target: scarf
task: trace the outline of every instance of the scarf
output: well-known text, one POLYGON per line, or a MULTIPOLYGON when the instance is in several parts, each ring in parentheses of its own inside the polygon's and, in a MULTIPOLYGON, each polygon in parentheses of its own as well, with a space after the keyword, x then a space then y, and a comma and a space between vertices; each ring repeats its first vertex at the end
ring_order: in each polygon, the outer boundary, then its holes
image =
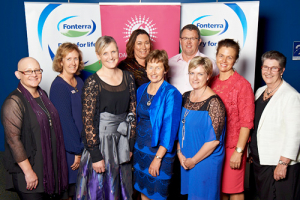
MULTIPOLYGON (((29 91, 19 82, 18 88, 30 104, 37 118, 40 127, 41 141, 43 160, 43 178, 44 192, 50 194, 55 193, 55 180, 54 173, 52 156, 51 133, 49 122, 48 118, 46 114, 38 104, 29 91)), ((44 91, 39 87, 37 89, 41 99, 50 114, 54 131, 56 136, 56 144, 57 148, 56 152, 57 162, 58 189, 59 194, 63 191, 67 189, 68 185, 68 179, 67 175, 68 173, 67 169, 66 156, 65 152, 63 135, 59 117, 58 113, 56 109, 49 99, 44 91)))

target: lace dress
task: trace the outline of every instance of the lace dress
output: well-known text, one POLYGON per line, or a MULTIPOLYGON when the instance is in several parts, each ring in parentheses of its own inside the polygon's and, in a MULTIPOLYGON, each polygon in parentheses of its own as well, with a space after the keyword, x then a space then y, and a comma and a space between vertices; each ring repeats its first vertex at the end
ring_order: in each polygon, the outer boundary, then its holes
POLYGON ((216 94, 203 101, 197 102, 193 106, 193 102, 189 103, 190 92, 186 92, 183 96, 183 107, 181 117, 182 120, 186 112, 189 112, 185 119, 185 136, 184 140, 182 139, 183 131, 183 122, 180 123, 179 138, 180 147, 183 155, 187 158, 192 158, 201 148, 206 142, 210 142, 216 140, 220 140, 219 144, 211 154, 203 160, 196 164, 194 168, 186 171, 181 165, 181 194, 188 194, 188 199, 194 200, 207 199, 220 199, 220 192, 221 178, 224 155, 224 140, 226 128, 225 107, 221 99, 216 94))
POLYGON ((241 127, 252 129, 253 125, 254 115, 254 96, 253 91, 249 82, 244 78, 236 72, 235 73, 226 80, 222 81, 219 79, 219 75, 214 77, 211 82, 211 88, 222 100, 224 104, 226 109, 227 119, 227 126, 225 142, 225 156, 223 172, 222 176, 222 192, 229 194, 240 193, 244 191, 244 182, 246 163, 246 153, 244 153, 242 158, 241 165, 239 169, 230 169, 230 160, 231 156, 235 150, 239 137, 241 127))
POLYGON ((139 88, 142 84, 147 83, 150 81, 147 76, 147 74, 145 70, 145 67, 141 66, 136 60, 135 58, 126 58, 126 59, 120 62, 118 66, 120 69, 125 70, 130 72, 134 75, 136 87, 139 88))
POLYGON ((128 163, 129 159, 129 147, 128 138, 130 141, 130 152, 133 148, 135 131, 135 111, 136 103, 134 77, 129 72, 123 71, 123 79, 121 84, 117 86, 112 86, 102 81, 96 73, 90 76, 85 82, 83 90, 83 129, 82 136, 85 147, 82 157, 78 174, 77 184, 76 199, 108 200, 127 199, 131 199, 132 191, 132 174, 131 165, 128 163), (96 173, 92 167, 92 163, 98 162, 104 158, 105 166, 105 173, 96 173))
POLYGON ((149 167, 155 156, 160 146, 151 147, 152 135, 152 128, 149 111, 150 107, 151 106, 147 106, 148 96, 149 94, 145 91, 142 96, 137 108, 137 113, 139 117, 139 122, 137 127, 137 131, 136 142, 134 148, 133 163, 134 161, 134 185, 135 189, 141 192, 151 199, 166 199, 168 196, 168 188, 172 174, 173 164, 175 157, 175 150, 171 153, 166 153, 161 162, 161 166, 159 172, 159 176, 153 177, 148 171, 149 167))

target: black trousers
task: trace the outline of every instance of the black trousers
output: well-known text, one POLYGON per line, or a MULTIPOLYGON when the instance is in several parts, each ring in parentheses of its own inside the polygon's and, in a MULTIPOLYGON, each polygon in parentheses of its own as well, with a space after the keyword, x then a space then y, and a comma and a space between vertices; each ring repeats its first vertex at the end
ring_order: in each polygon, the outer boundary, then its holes
POLYGON ((258 158, 254 156, 253 159, 253 166, 257 191, 261 200, 293 200, 300 199, 300 163, 293 165, 287 166, 287 171, 286 178, 278 181, 274 180, 274 171, 277 166, 260 165, 258 158))
POLYGON ((16 191, 18 195, 21 200, 60 200, 61 196, 59 195, 49 195, 45 193, 25 193, 19 190, 17 176, 13 176, 13 182, 14 188, 16 191))

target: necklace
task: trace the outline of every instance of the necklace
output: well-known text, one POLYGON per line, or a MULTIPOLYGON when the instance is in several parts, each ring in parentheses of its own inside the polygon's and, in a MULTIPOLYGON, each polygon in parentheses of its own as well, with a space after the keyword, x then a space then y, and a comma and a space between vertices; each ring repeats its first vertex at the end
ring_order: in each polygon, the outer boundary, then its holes
MULTIPOLYGON (((182 147, 183 149, 183 144, 185 137, 185 126, 186 118, 189 113, 193 108, 197 101, 195 101, 190 109, 187 109, 185 111, 182 121, 181 121, 183 125, 182 128, 182 147)), ((202 95, 203 95, 206 90, 207 86, 206 86, 204 90, 200 96, 199 99, 200 99, 202 95)), ((189 102, 187 108, 189 108, 190 102, 191 102, 190 100, 190 96, 189 98, 189 102)))
POLYGON ((280 82, 271 92, 267 92, 267 87, 266 90, 265 89, 267 95, 268 96, 279 87, 282 81, 282 78, 280 82))
POLYGON ((282 82, 282 78, 280 82, 272 91, 268 92, 267 93, 267 88, 265 89, 265 93, 267 96, 268 97, 263 97, 263 100, 265 100, 269 98, 270 96, 269 95, 275 91, 281 84, 282 82))
POLYGON ((152 100, 155 95, 154 94, 151 98, 151 95, 147 93, 148 101, 147 102, 147 106, 150 106, 152 102, 152 100))
POLYGON ((44 103, 42 100, 41 96, 39 96, 40 99, 42 103, 45 108, 45 109, 39 104, 38 104, 40 107, 45 113, 48 117, 50 127, 52 127, 52 121, 51 116, 44 103))

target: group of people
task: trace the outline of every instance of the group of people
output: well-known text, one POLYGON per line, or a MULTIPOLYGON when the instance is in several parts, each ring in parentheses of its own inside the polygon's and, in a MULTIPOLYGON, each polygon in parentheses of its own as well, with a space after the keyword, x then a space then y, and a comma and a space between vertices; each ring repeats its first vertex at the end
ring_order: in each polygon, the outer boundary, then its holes
POLYGON ((167 199, 171 192, 170 185, 172 176, 177 176, 173 170, 177 158, 180 164, 181 199, 197 200, 224 199, 237 200, 244 199, 244 182, 248 143, 250 143, 249 160, 253 163, 256 186, 261 199, 300 199, 300 128, 300 94, 282 79, 286 64, 286 57, 278 51, 267 51, 262 57, 261 73, 266 85, 258 89, 255 96, 249 82, 235 71, 234 66, 239 57, 240 49, 239 44, 230 38, 219 41, 216 51, 216 62, 198 51, 201 40, 200 31, 196 26, 189 24, 182 28, 179 39, 182 49, 181 53, 169 59, 166 50, 153 50, 150 35, 144 30, 138 29, 133 31, 126 47, 127 58, 119 63, 119 53, 116 41, 111 36, 102 36, 95 43, 96 56, 102 64, 102 68, 83 82, 78 75, 83 68, 82 53, 75 44, 65 43, 59 46, 53 62, 53 69, 59 73, 51 85, 49 97, 39 86, 43 70, 35 59, 28 57, 20 60, 15 75, 20 81, 18 88, 7 97, 1 109, 1 118, 5 133, 5 161, 7 189, 14 189, 21 199, 76 199, 80 200, 143 199, 167 199))

